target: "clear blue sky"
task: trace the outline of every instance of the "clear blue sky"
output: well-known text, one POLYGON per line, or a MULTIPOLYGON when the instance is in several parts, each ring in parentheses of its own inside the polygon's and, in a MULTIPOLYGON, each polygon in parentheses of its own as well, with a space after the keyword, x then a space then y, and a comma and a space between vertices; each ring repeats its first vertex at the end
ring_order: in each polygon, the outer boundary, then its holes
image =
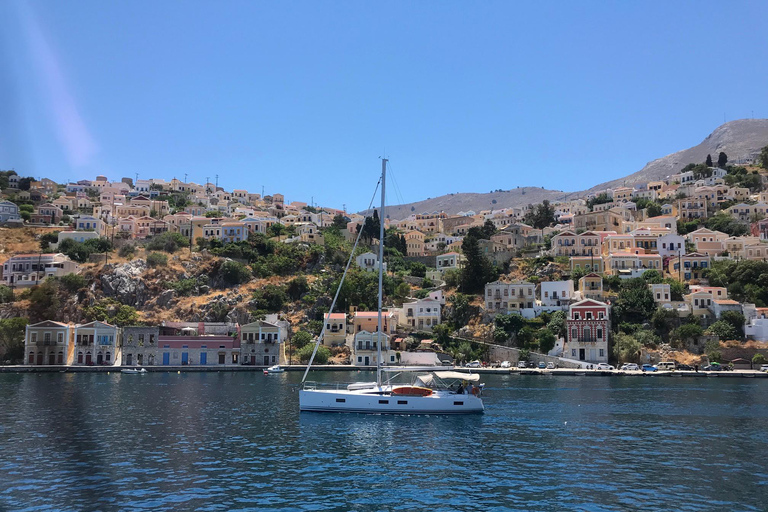
POLYGON ((25 1, 3 0, 0 11, 0 168, 15 168, 20 174, 74 180, 93 176, 183 178, 200 183, 218 173, 221 187, 283 193, 288 201, 301 200, 356 210, 367 207, 385 150, 401 192, 389 194, 389 203, 410 202, 453 192, 485 192, 527 185, 574 191, 639 170, 647 161, 698 143, 724 120, 768 116, 768 49, 763 28, 768 15, 768 2, 751 2, 524 2, 213 1, 25 1))

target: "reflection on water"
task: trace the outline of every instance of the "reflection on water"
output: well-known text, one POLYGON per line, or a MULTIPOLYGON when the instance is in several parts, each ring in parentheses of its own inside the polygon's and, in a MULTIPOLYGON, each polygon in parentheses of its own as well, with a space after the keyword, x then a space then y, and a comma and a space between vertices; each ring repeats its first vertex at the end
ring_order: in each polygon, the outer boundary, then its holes
MULTIPOLYGON (((447 417, 342 415, 298 412, 297 374, 221 373, 82 374, 0 374, 0 475, 0 510, 197 509, 351 510, 410 509, 459 510, 606 510, 646 508, 692 510, 765 510, 768 452, 762 439, 768 427, 768 382, 761 379, 697 379, 486 376, 486 415, 447 417)), ((316 380, 349 380, 349 373, 317 373, 316 380)))

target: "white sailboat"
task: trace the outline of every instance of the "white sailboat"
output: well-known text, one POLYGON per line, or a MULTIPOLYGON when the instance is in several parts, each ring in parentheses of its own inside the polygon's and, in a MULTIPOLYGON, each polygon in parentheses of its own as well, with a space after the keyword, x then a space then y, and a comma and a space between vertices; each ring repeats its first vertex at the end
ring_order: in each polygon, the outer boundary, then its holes
MULTIPOLYGON (((325 332, 325 323, 316 343, 312 356, 302 379, 302 387, 299 391, 299 411, 391 414, 461 414, 482 413, 484 409, 482 398, 483 385, 478 383, 480 375, 454 371, 449 368, 418 367, 382 368, 381 362, 382 332, 383 262, 386 169, 387 159, 382 159, 378 284, 377 377, 376 382, 363 382, 344 385, 338 384, 329 387, 306 381, 315 354, 325 332), (390 376, 385 380, 381 379, 384 370, 390 376), (396 383, 404 377, 410 377, 407 382, 396 383)), ((351 256, 339 286, 340 290, 351 261, 351 256)), ((338 289, 330 308, 332 312, 339 294, 338 289)))

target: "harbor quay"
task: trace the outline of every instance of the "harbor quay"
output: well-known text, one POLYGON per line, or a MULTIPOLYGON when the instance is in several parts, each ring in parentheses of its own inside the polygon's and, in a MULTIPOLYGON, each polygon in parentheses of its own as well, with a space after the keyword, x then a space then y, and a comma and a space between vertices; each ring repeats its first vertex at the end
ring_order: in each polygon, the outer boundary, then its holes
MULTIPOLYGON (((755 370, 701 371, 676 370, 647 372, 640 371, 583 369, 578 368, 543 369, 529 368, 472 368, 467 370, 477 374, 559 376, 607 377, 613 376, 646 377, 696 377, 739 378, 768 378, 768 372, 755 370)), ((0 373, 119 373, 127 367, 109 366, 74 366, 64 367, 56 365, 0 365, 0 373)), ((182 366, 141 366, 149 373, 214 372, 264 372, 268 366, 193 366, 186 365, 182 366)), ((335 365, 312 365, 313 371, 344 372, 375 371, 376 366, 335 365)), ((302 372, 306 370, 306 365, 280 365, 286 371, 302 372)))

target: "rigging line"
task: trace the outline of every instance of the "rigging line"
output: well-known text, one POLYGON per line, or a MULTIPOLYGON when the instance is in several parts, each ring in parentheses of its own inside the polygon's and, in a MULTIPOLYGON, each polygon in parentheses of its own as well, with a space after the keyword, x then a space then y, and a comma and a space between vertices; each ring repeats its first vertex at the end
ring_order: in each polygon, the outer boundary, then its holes
MULTIPOLYGON (((355 254, 355 251, 361 238, 363 230, 364 220, 363 223, 358 230, 357 238, 353 247, 335 295, 327 315, 329 315, 333 312, 347 273, 355 254)), ((326 328, 329 324, 327 321, 323 321, 323 325, 321 332, 316 341, 313 351, 309 360, 301 381, 302 385, 305 381, 313 361, 325 334, 326 328)), ((371 210, 374 201, 376 197, 376 193, 381 183, 381 178, 379 178, 369 205, 368 210, 371 210)), ((382 218, 379 222, 383 222, 382 218)))
POLYGON ((394 173, 392 170, 391 164, 388 165, 389 174, 391 178, 399 204, 404 204, 404 200, 402 195, 394 173))
POLYGON ((391 163, 389 163, 387 167, 389 172, 388 173, 394 186, 395 191, 397 199, 400 205, 405 204, 404 198, 400 190, 400 188, 397 182, 396 177, 392 169, 391 163))

